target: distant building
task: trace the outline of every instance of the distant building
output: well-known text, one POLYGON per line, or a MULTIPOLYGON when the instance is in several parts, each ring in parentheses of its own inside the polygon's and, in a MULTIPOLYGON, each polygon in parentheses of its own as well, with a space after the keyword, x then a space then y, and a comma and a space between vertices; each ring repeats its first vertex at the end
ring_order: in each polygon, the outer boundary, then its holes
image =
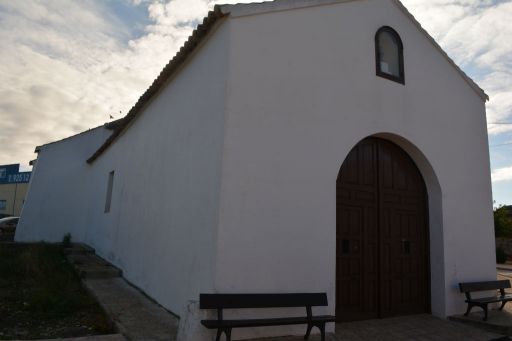
POLYGON ((31 172, 19 172, 19 164, 12 164, 10 165, 0 165, 0 216, 4 215, 19 216, 21 212, 25 198, 31 174, 31 172))

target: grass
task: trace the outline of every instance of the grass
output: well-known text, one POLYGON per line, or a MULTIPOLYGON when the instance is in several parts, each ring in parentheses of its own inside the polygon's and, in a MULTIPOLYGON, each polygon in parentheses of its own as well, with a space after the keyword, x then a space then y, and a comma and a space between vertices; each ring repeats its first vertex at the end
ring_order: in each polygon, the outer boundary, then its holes
POLYGON ((95 300, 83 287, 79 278, 72 267, 67 261, 61 246, 41 243, 37 244, 0 244, 0 339, 6 340, 13 339, 38 339, 64 337, 75 337, 111 333, 113 328, 107 316, 95 300))

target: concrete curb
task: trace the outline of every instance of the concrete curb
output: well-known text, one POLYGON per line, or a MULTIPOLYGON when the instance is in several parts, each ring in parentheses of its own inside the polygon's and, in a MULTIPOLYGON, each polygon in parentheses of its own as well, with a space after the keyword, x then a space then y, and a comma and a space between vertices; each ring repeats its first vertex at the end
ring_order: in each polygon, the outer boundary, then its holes
MULTIPOLYGON (((126 338, 121 334, 110 334, 106 335, 101 335, 82 337, 69 338, 49 339, 31 340, 34 341, 126 341, 126 338)), ((15 340, 18 341, 25 341, 23 340, 15 340)))

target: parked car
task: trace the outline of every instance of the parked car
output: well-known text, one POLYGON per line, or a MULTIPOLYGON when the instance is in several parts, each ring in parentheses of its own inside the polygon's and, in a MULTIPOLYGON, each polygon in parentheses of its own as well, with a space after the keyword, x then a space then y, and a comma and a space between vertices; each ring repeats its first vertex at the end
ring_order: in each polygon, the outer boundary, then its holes
POLYGON ((0 219, 0 233, 5 234, 14 233, 16 229, 17 224, 19 220, 19 217, 8 217, 0 219))

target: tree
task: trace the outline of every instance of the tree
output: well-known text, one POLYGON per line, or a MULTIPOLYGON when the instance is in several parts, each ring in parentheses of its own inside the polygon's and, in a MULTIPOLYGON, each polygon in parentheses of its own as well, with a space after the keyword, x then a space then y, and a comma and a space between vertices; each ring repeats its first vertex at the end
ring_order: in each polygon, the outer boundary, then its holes
POLYGON ((494 209, 494 220, 495 236, 497 237, 512 238, 512 220, 510 216, 510 206, 501 206, 494 209))

